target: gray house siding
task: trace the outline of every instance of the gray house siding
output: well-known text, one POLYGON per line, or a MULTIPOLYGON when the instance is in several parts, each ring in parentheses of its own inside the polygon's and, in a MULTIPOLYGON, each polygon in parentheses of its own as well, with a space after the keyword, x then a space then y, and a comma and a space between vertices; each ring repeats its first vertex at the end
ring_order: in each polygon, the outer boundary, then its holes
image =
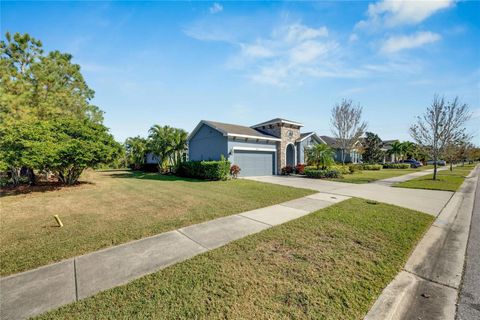
POLYGON ((226 136, 214 129, 204 124, 189 141, 189 160, 199 161, 204 160, 220 160, 222 155, 227 158, 228 154, 227 145, 228 145, 226 136))
POLYGON ((306 160, 305 153, 305 149, 316 144, 320 143, 322 142, 318 140, 312 136, 309 137, 298 143, 297 150, 297 163, 300 163, 305 164, 307 159, 306 160))
MULTIPOLYGON (((361 155, 357 152, 354 150, 349 151, 351 152, 346 152, 345 157, 345 163, 358 163, 361 159, 361 155)), ((335 161, 338 162, 342 162, 342 149, 336 149, 335 152, 335 161)))

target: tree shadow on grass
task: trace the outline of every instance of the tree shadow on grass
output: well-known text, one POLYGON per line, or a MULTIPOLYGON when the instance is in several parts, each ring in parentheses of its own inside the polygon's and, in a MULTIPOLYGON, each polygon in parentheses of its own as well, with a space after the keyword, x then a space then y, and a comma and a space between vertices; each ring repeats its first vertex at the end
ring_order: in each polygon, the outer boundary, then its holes
POLYGON ((64 189, 69 189, 79 187, 83 185, 94 185, 94 183, 86 181, 79 181, 73 185, 66 185, 62 183, 54 181, 56 182, 40 182, 35 185, 22 185, 15 187, 5 187, 0 189, 0 197, 11 196, 34 193, 42 193, 64 189))
POLYGON ((153 180, 167 182, 175 181, 194 182, 208 182, 207 180, 203 180, 190 178, 181 177, 173 175, 166 175, 158 173, 154 173, 139 171, 121 171, 123 172, 112 173, 107 176, 114 178, 138 179, 149 180, 153 180))

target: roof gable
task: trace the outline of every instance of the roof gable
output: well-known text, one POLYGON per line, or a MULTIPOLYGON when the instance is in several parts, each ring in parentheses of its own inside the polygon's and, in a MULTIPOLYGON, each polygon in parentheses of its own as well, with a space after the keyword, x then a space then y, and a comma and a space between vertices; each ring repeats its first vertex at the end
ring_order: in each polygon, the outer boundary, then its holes
POLYGON ((275 137, 258 131, 250 127, 243 126, 239 125, 229 124, 217 122, 212 121, 202 120, 195 128, 189 136, 188 139, 189 141, 198 131, 202 125, 206 125, 210 127, 219 132, 225 136, 230 137, 237 137, 257 139, 276 141, 280 141, 281 140, 275 137))

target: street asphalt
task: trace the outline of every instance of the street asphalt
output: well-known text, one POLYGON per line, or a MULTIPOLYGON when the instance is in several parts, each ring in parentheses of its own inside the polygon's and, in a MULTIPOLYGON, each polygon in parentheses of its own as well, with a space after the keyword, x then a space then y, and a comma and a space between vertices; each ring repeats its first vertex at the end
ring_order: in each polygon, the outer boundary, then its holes
POLYGON ((480 179, 477 183, 477 187, 475 197, 474 208, 472 214, 469 239, 467 246, 464 273, 461 288, 459 294, 459 298, 456 318, 459 320, 475 320, 480 319, 480 187, 480 179))

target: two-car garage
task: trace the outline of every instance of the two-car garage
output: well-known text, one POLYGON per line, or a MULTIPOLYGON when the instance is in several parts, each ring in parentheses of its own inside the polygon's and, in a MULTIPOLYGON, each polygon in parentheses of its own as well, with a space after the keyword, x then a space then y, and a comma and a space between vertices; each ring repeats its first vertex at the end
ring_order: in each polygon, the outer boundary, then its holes
POLYGON ((271 175, 275 174, 275 152, 271 151, 245 150, 234 150, 233 159, 233 163, 238 165, 241 169, 240 176, 256 176, 271 175))

